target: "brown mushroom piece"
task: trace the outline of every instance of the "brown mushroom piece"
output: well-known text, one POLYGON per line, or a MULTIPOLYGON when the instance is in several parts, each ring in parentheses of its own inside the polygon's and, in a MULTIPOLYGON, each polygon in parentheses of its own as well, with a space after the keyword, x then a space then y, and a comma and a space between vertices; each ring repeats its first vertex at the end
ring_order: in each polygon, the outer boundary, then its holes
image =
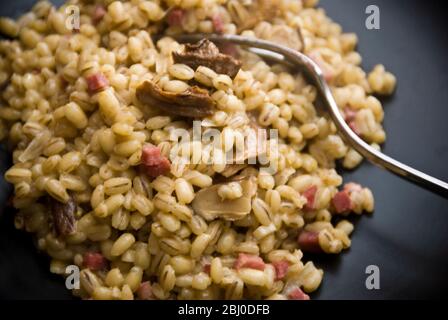
POLYGON ((192 206, 195 213, 200 215, 205 219, 209 221, 213 220, 217 218, 221 218, 232 221, 239 220, 243 218, 250 213, 252 197, 255 195, 257 186, 255 177, 252 177, 239 181, 243 191, 243 196, 237 199, 229 200, 231 199, 222 200, 218 194, 218 188, 223 184, 217 184, 199 191, 192 203, 192 206))
POLYGON ((136 92, 137 99, 142 103, 161 109, 163 111, 173 115, 197 118, 205 117, 213 114, 215 109, 215 103, 210 96, 207 90, 194 86, 189 88, 185 91, 180 93, 175 93, 162 90, 158 85, 150 81, 145 81, 137 87, 136 92))
POLYGON ((200 66, 204 66, 209 68, 220 74, 226 74, 232 78, 236 76, 241 67, 242 62, 229 55, 222 54, 216 45, 207 39, 203 39, 195 44, 185 44, 183 51, 179 52, 172 52, 174 63, 185 64, 196 70, 200 66))
POLYGON ((279 10, 281 5, 280 0, 256 0, 248 1, 246 6, 245 2, 238 0, 230 0, 227 4, 227 9, 233 21, 238 27, 238 32, 240 33, 245 30, 252 29, 255 25, 261 21, 271 21, 277 17, 281 11, 279 10))
POLYGON ((62 236, 73 234, 76 230, 76 221, 75 214, 77 207, 77 205, 72 195, 70 197, 67 203, 62 203, 52 198, 49 198, 51 211, 52 216, 56 233, 62 236))

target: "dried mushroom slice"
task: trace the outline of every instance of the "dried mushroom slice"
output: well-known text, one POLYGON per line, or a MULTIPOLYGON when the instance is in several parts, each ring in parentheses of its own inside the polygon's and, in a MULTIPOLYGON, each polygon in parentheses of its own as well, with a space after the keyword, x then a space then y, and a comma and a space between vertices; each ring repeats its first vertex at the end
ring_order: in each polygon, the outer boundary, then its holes
POLYGON ((270 21, 277 17, 280 13, 280 0, 256 0, 248 1, 246 6, 243 1, 237 0, 230 0, 227 4, 227 8, 230 15, 233 21, 238 27, 238 33, 248 29, 252 29, 255 25, 261 21, 270 21))
POLYGON ((226 74, 232 78, 236 76, 241 67, 241 61, 240 61, 229 55, 220 53, 217 46, 207 39, 203 39, 195 44, 185 44, 183 51, 179 52, 173 52, 173 59, 175 63, 186 64, 195 70, 200 66, 204 66, 209 68, 220 74, 226 74))
POLYGON ((210 96, 207 90, 194 86, 189 88, 185 91, 180 93, 175 93, 162 90, 158 85, 150 81, 146 81, 137 87, 136 94, 137 98, 141 103, 156 107, 164 111, 173 115, 188 117, 199 118, 205 117, 213 114, 215 109, 215 103, 210 96))
POLYGON ((270 39, 265 39, 275 43, 286 46, 292 49, 302 52, 304 51, 304 42, 302 34, 300 28, 298 28, 297 31, 286 25, 275 25, 272 29, 270 39))
POLYGON ((199 191, 192 203, 192 206, 195 213, 200 215, 205 219, 209 221, 219 218, 232 221, 239 220, 245 217, 251 210, 251 202, 252 198, 255 194, 257 185, 256 184, 256 177, 250 177, 240 181, 238 181, 241 185, 243 192, 243 196, 237 199, 229 200, 231 199, 222 200, 218 194, 218 188, 223 184, 217 184, 199 191))
POLYGON ((52 216, 56 233, 63 236, 73 234, 76 230, 76 222, 75 213, 77 208, 77 204, 71 195, 67 203, 62 203, 52 198, 49 198, 52 216))
POLYGON ((287 25, 283 24, 273 25, 265 21, 261 21, 263 22, 258 23, 254 30, 256 37, 273 42, 290 48, 297 51, 304 52, 304 40, 300 26, 295 29, 287 25))

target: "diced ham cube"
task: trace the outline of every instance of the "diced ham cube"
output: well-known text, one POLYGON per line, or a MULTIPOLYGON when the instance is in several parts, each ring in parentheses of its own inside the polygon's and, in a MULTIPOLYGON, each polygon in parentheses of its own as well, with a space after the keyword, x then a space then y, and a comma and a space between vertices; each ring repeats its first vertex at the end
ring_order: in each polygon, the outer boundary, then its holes
POLYGON ((222 18, 219 14, 215 14, 212 18, 212 23, 215 33, 219 33, 220 34, 224 32, 224 24, 222 18))
POLYGON ((97 4, 93 12, 92 17, 93 24, 95 24, 99 23, 107 12, 104 6, 99 4, 97 4))
POLYGON ((202 268, 202 271, 205 273, 210 274, 211 270, 211 257, 207 256, 204 256, 200 259, 199 264, 202 268))
POLYGON ((286 275, 288 271, 289 265, 288 261, 284 260, 280 260, 282 261, 277 261, 272 263, 272 264, 274 267, 276 272, 276 276, 275 280, 282 280, 286 275))
POLYGON ((175 8, 170 11, 167 16, 167 21, 169 26, 179 27, 182 26, 185 16, 185 11, 181 9, 177 8, 175 8))
POLYGON ((301 250, 305 252, 316 253, 320 253, 322 252, 322 248, 320 247, 319 240, 319 232, 303 231, 299 234, 298 241, 298 243, 301 250))
POLYGON ((348 123, 354 120, 357 113, 358 112, 349 107, 345 107, 347 108, 344 108, 344 118, 346 121, 348 123))
POLYGON ((210 274, 211 266, 211 264, 209 263, 207 263, 203 265, 203 272, 208 273, 206 274, 210 274))
POLYGON ((306 211, 310 211, 315 209, 315 197, 317 190, 317 186, 313 185, 303 192, 303 196, 307 199, 307 203, 305 204, 304 208, 306 211))
POLYGON ((89 92, 92 94, 102 90, 109 86, 109 82, 107 78, 101 73, 98 73, 91 75, 86 78, 89 92))
POLYGON ((160 163, 161 155, 161 150, 157 147, 150 144, 146 144, 143 148, 142 154, 142 158, 141 159, 143 164, 147 166, 151 166, 156 165, 160 163))
POLYGON ((306 294, 298 287, 294 287, 293 289, 289 291, 287 296, 289 300, 310 300, 310 297, 306 294))
POLYGON ((238 270, 242 268, 248 268, 255 269, 263 271, 265 268, 265 264, 261 257, 253 255, 248 254, 240 253, 237 259, 234 264, 234 269, 238 270))
POLYGON ((359 136, 361 135, 361 133, 357 126, 355 121, 353 120, 348 122, 348 125, 355 134, 359 136))
POLYGON ((143 147, 142 154, 142 164, 144 173, 151 177, 156 177, 165 174, 169 172, 171 167, 171 163, 165 156, 161 155, 160 149, 150 144, 148 144, 143 147))
POLYGON ((137 291, 137 297, 141 300, 153 300, 154 298, 151 285, 149 281, 145 281, 140 284, 140 286, 137 291))
POLYGON ((350 196, 348 191, 347 190, 344 190, 340 191, 333 197, 332 202, 335 209, 336 213, 344 213, 350 211, 352 207, 350 196))
POLYGON ((94 252, 86 252, 83 256, 83 266, 88 268, 93 271, 104 270, 107 266, 107 261, 105 257, 102 254, 94 252))
POLYGON ((143 165, 143 172, 150 177, 155 178, 161 175, 162 175, 166 174, 170 172, 171 164, 169 160, 167 158, 163 157, 158 164, 150 166, 143 165))
POLYGON ((352 193, 362 192, 363 188, 361 185, 356 183, 351 182, 346 184, 345 184, 342 190, 337 193, 332 199, 332 203, 335 209, 336 213, 345 213, 350 211, 353 210, 353 204, 351 198, 352 193))
POLYGON ((344 110, 343 115, 344 113, 344 118, 349 127, 359 136, 360 134, 360 132, 356 125, 356 121, 355 120, 357 112, 357 111, 349 107, 345 107, 344 110))

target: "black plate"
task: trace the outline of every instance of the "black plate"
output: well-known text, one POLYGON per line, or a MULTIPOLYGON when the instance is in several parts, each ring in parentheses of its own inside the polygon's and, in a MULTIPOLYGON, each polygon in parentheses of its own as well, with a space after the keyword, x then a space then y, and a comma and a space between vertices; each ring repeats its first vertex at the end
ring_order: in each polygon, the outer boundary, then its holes
MULTIPOLYGON (((321 4, 332 18, 343 25, 345 31, 357 32, 360 40, 359 50, 363 57, 363 67, 369 71, 376 63, 383 63, 398 77, 399 85, 394 97, 384 101, 386 115, 384 123, 388 137, 384 150, 388 154, 430 174, 448 181, 448 132, 447 128, 448 114, 448 63, 448 42, 442 1, 396 0, 377 0, 373 3, 380 8, 381 30, 369 30, 365 27, 366 7, 373 2, 369 0, 322 0, 321 4)), ((448 201, 419 188, 365 162, 360 169, 344 175, 346 181, 353 180, 368 186, 373 190, 376 201, 375 214, 357 219, 351 249, 340 256, 328 256, 317 260, 318 265, 324 268, 325 275, 322 287, 311 297, 319 299, 423 299, 444 297, 448 286, 448 201), (365 285, 366 275, 365 270, 368 265, 377 265, 380 271, 380 290, 367 290, 365 285)), ((4 212, 0 218, 0 298, 19 299, 70 299, 70 293, 65 289, 63 279, 48 272, 49 264, 47 257, 37 253, 29 236, 14 230, 12 223, 12 212, 4 212)), ((16 16, 30 7, 33 1, 16 0, 12 2, 1 2, 0 15, 16 16)), ((4 204, 9 188, 1 181, 0 203, 4 204)), ((8 156, 2 152, 0 162, 2 173, 8 162, 8 156)))

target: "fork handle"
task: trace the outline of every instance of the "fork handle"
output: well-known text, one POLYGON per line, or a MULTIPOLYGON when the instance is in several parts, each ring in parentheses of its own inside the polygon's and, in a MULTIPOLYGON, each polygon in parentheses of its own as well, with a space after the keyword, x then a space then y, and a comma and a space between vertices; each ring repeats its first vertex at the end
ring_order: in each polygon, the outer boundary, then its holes
POLYGON ((352 147, 359 153, 372 163, 393 173, 398 176, 403 178, 443 197, 448 199, 448 183, 420 171, 390 157, 371 146, 359 137, 347 124, 334 98, 330 88, 326 81, 324 80, 323 75, 319 67, 310 59, 308 61, 315 72, 311 74, 318 86, 320 92, 324 97, 324 102, 327 106, 331 117, 339 132, 348 143, 352 147))
POLYGON ((445 198, 448 198, 448 183, 420 171, 390 157, 369 145, 353 132, 353 131, 346 123, 327 85, 326 87, 320 88, 320 90, 325 92, 326 102, 329 106, 330 114, 338 130, 346 141, 359 153, 372 163, 393 173, 396 175, 416 184, 445 198))

